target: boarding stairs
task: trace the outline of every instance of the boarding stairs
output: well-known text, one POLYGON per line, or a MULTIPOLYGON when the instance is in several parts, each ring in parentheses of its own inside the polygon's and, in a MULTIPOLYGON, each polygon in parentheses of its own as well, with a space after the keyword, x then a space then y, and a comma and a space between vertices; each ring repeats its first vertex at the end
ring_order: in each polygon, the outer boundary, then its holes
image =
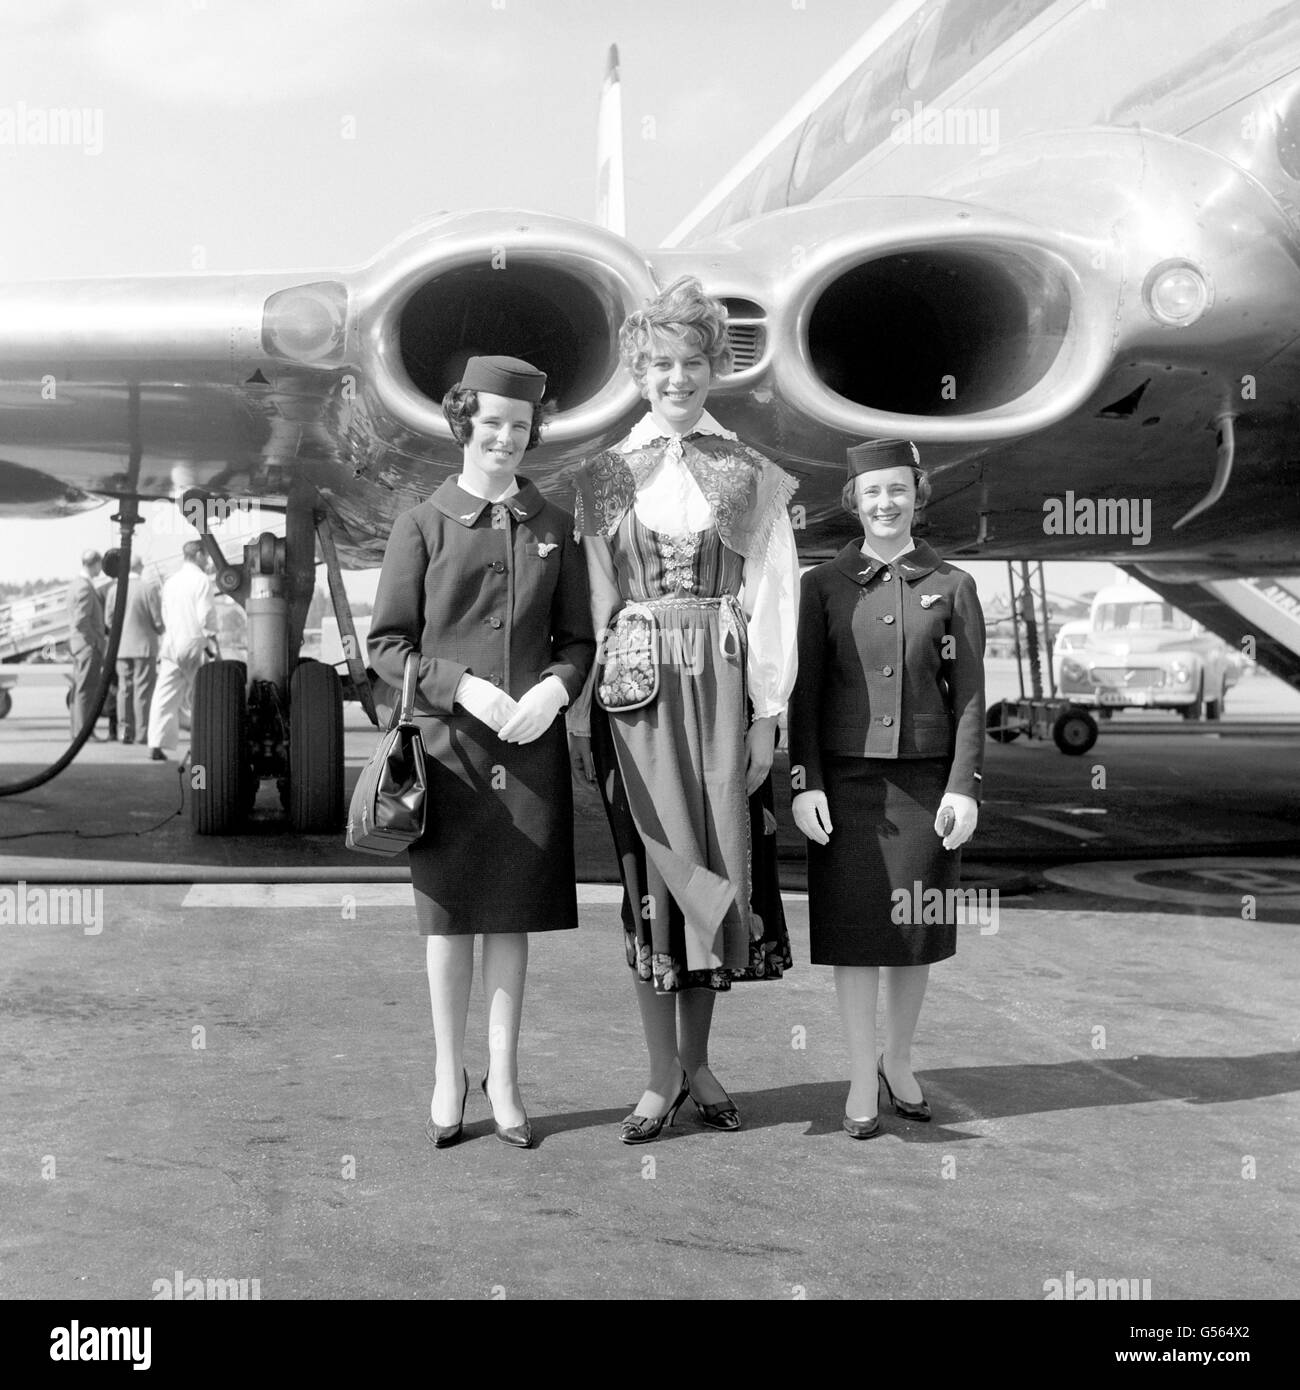
POLYGON ((1300 575, 1173 582, 1162 577, 1159 565, 1120 567, 1212 632, 1294 688, 1300 690, 1300 575))

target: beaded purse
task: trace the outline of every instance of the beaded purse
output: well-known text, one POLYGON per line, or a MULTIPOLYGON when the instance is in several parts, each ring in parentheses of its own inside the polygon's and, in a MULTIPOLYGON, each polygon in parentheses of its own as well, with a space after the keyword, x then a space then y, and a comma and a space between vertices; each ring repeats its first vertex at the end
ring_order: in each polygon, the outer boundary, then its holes
POLYGON ((657 626, 654 613, 642 604, 628 603, 615 617, 603 640, 603 662, 596 684, 596 698, 601 707, 612 712, 624 712, 648 706, 658 694, 659 677, 657 626))

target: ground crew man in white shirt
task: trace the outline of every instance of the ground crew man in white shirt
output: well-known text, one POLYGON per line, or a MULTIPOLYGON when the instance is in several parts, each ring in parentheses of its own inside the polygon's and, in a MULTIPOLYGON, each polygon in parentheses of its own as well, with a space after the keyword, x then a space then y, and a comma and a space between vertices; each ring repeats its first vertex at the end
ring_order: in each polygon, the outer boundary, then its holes
POLYGON ((164 632, 159 650, 158 678, 149 719, 148 742, 150 759, 162 760, 178 746, 178 717, 181 706, 189 696, 209 639, 216 635, 215 591, 207 575, 201 542, 189 541, 183 546, 183 565, 162 585, 162 615, 164 632))

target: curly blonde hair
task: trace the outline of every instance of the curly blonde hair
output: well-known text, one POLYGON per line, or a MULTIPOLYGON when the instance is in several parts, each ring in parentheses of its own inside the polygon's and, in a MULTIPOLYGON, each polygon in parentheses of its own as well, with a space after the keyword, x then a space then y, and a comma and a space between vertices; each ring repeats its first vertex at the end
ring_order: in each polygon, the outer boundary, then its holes
POLYGON ((633 311, 624 321, 619 336, 620 359, 638 385, 644 381, 656 337, 680 338, 701 352, 708 360, 712 377, 726 374, 732 369, 732 353, 727 336, 727 312, 722 302, 705 294, 699 279, 683 275, 668 286, 642 310, 633 311))

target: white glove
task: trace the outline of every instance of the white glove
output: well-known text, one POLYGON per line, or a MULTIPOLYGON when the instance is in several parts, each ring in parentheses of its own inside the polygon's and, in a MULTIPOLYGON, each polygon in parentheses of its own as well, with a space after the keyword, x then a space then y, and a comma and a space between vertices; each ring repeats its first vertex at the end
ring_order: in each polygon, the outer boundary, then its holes
POLYGON ((940 819, 945 808, 951 808, 955 818, 951 831, 943 838, 943 847, 949 851, 958 848, 971 838, 976 828, 978 820, 978 804, 971 796, 955 793, 945 793, 941 801, 934 826, 936 834, 942 834, 940 819))
POLYGON ((792 813, 797 827, 808 839, 825 846, 833 829, 831 822, 827 798, 823 790, 811 790, 798 793, 792 800, 792 813))
POLYGON ((516 703, 507 693, 485 680, 466 673, 461 677, 456 688, 455 703, 493 729, 499 735, 503 726, 514 714, 517 708, 516 703))
POLYGON ((563 683, 557 676, 551 675, 536 684, 520 698, 512 715, 498 731, 498 735, 503 741, 524 744, 534 741, 547 732, 568 700, 568 695, 563 683))

